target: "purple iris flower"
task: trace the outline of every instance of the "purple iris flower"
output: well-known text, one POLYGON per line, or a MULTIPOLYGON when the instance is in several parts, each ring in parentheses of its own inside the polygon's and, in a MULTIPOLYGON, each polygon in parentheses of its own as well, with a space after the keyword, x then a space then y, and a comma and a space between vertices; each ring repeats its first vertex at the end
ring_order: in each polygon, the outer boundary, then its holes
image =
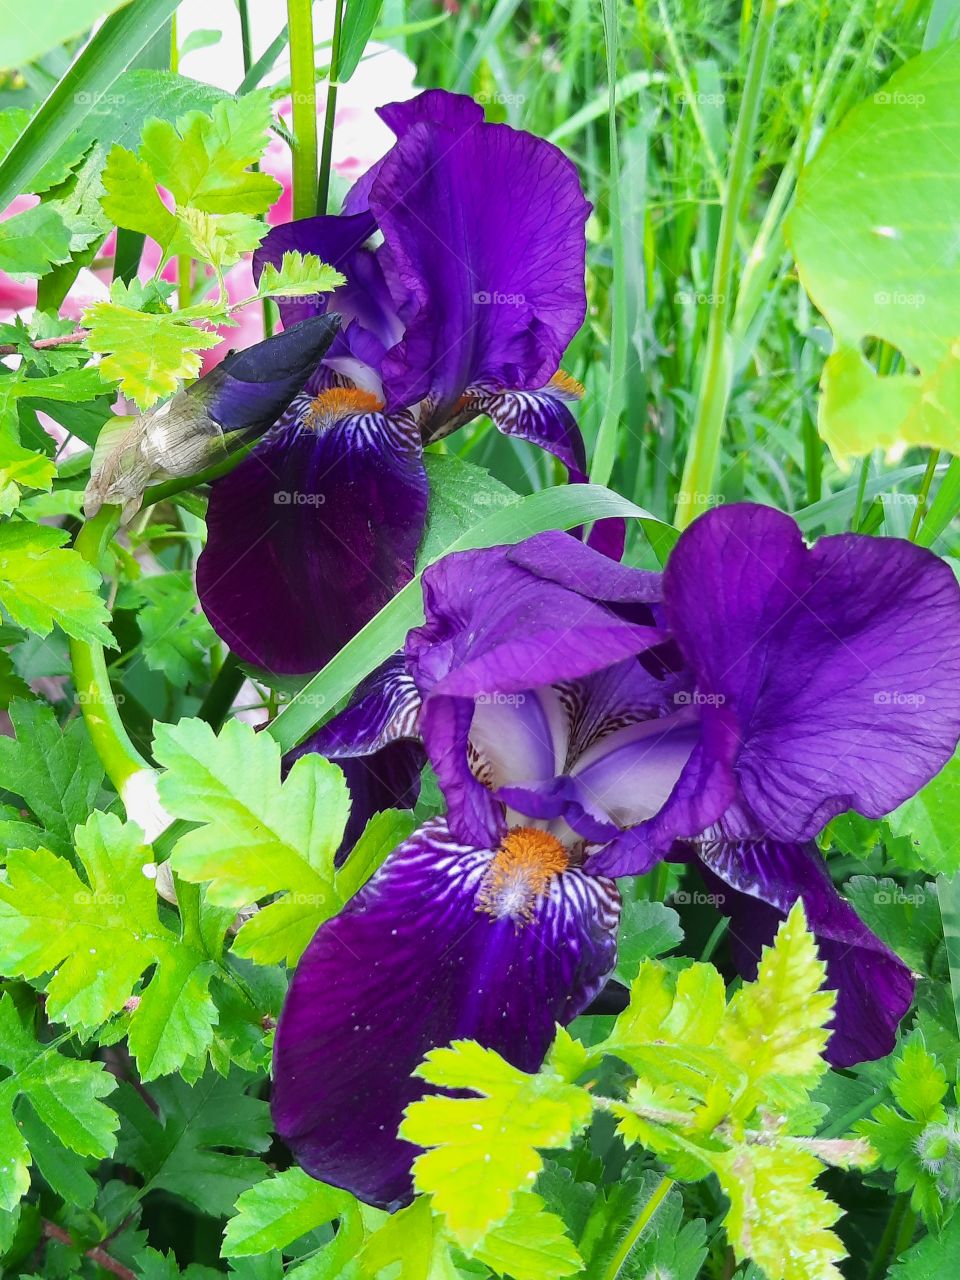
POLYGON ((213 486, 208 513, 208 540, 196 573, 199 597, 213 626, 239 657, 278 673, 302 673, 318 669, 410 579, 426 516, 428 490, 422 447, 484 413, 506 434, 534 441, 562 460, 574 482, 585 479, 585 447, 568 405, 583 389, 559 369, 562 354, 585 318, 585 223, 589 210, 574 165, 551 143, 507 126, 484 123, 482 108, 467 97, 432 90, 379 110, 398 142, 349 192, 341 215, 303 219, 272 229, 254 256, 255 274, 290 250, 316 254, 342 271, 347 282, 329 296, 288 300, 279 305, 285 326, 331 309, 344 317, 341 332, 287 413, 247 460, 213 486))
POLYGON ((801 896, 838 998, 829 1055, 838 1066, 887 1053, 913 994, 907 967, 867 929, 834 887, 812 840, 826 821, 851 807, 878 818, 915 792, 950 758, 960 734, 960 590, 947 564, 908 542, 851 535, 827 537, 808 549, 792 519, 770 508, 743 505, 713 510, 683 533, 662 576, 623 566, 562 534, 545 534, 518 545, 452 555, 424 573, 425 624, 409 634, 406 646, 308 746, 348 762, 365 756, 374 775, 383 753, 426 750, 447 802, 447 816, 427 823, 396 851, 339 916, 321 925, 296 970, 276 1036, 273 1108, 277 1128, 305 1170, 377 1204, 408 1196, 413 1147, 395 1137, 403 1110, 423 1089, 410 1074, 429 1048, 468 1036, 494 1048, 521 1069, 537 1069, 555 1031, 589 1005, 614 967, 619 903, 614 877, 645 873, 663 857, 695 861, 731 918, 735 958, 747 973, 796 899, 801 896))

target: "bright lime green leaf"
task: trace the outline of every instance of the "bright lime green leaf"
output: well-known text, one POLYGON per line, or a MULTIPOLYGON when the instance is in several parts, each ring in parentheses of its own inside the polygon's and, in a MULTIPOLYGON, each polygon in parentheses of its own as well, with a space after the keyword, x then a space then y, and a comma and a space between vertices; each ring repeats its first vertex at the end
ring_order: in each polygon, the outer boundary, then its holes
POLYGON ((960 46, 953 44, 934 49, 906 63, 874 96, 854 109, 826 139, 802 174, 788 232, 803 284, 832 327, 837 345, 824 370, 819 427, 830 446, 839 456, 864 454, 876 446, 922 444, 958 451, 960 436, 960 262, 944 248, 955 234, 960 178, 950 158, 960 147, 960 118, 956 113, 955 88, 960 71, 960 46), (892 344, 919 373, 878 378, 859 353, 864 337, 881 338, 892 344))
POLYGON ((487 1233, 474 1255, 500 1275, 509 1275, 514 1280, 553 1280, 580 1273, 583 1263, 560 1218, 546 1210, 542 1197, 528 1191, 517 1192, 507 1219, 487 1233))
POLYGON ((69 536, 65 530, 13 520, 0 524, 0 603, 14 622, 41 636, 48 636, 55 623, 76 639, 100 642, 112 647, 113 639, 107 625, 109 614, 98 593, 100 577, 74 550, 62 549, 69 536))
POLYGON ((238 262, 245 255, 258 247, 267 229, 262 222, 244 213, 213 214, 190 208, 178 211, 183 233, 194 256, 209 262, 219 271, 238 262))
POLYGON ((841 1215, 840 1209, 813 1182, 823 1169, 815 1157, 803 1150, 755 1145, 736 1148, 713 1161, 721 1188, 731 1202, 724 1226, 730 1243, 738 1260, 751 1259, 769 1276, 784 1280, 843 1280, 836 1263, 847 1254, 838 1235, 831 1229, 841 1215))
POLYGON ((138 828, 107 814, 94 813, 76 832, 76 851, 87 879, 81 879, 72 863, 43 849, 11 851, 6 858, 6 882, 0 884, 0 971, 33 979, 48 973, 46 1010, 50 1018, 84 1032, 92 1031, 126 1006, 145 970, 155 965, 150 981, 134 1004, 129 1023, 129 1044, 144 1080, 179 1069, 188 1060, 204 1053, 211 1041, 216 1012, 207 990, 214 966, 204 951, 185 942, 159 920, 153 858, 138 828))
POLYGON ((325 263, 316 255, 289 251, 284 253, 279 270, 272 262, 265 263, 258 284, 258 297, 281 296, 289 298, 299 298, 317 294, 329 293, 347 281, 339 271, 325 263))
POLYGON ((344 863, 336 872, 336 889, 339 900, 344 903, 353 897, 382 864, 388 855, 411 835, 415 826, 412 812, 404 810, 386 810, 372 816, 344 863))
POLYGON ((317 1181, 299 1168, 293 1167, 257 1184, 238 1198, 235 1214, 227 1224, 222 1249, 225 1258, 262 1254, 274 1249, 282 1250, 309 1232, 338 1218, 356 1201, 350 1193, 317 1181))
POLYGON ((778 931, 773 945, 763 950, 756 981, 743 985, 733 998, 718 1037, 718 1046, 745 1072, 759 1098, 781 1079, 791 1078, 791 1086, 812 1087, 827 1068, 821 1055, 830 1035, 824 1028, 832 1014, 836 992, 821 990, 827 967, 818 957, 813 936, 807 929, 803 904, 799 899, 778 931))
MULTIPOLYGON (((51 708, 40 701, 16 700, 10 704, 9 713, 16 737, 0 736, 0 774, 5 788, 21 797, 43 825, 47 841, 59 852, 66 855, 71 848, 73 829, 86 819, 94 805, 104 777, 104 771, 82 719, 75 719, 62 731, 51 708)), ((7 847, 18 847, 10 839, 7 847)))
POLYGON ((397 1280, 461 1280, 461 1273, 455 1265, 450 1252, 451 1244, 442 1227, 442 1219, 433 1215, 429 1197, 417 1197, 412 1204, 392 1215, 366 1240, 357 1258, 358 1273, 364 1278, 386 1274, 397 1280), (385 1270, 397 1266, 399 1271, 385 1270))
POLYGON ((148 166, 130 151, 116 144, 109 153, 102 177, 105 190, 101 202, 104 211, 118 226, 145 234, 158 243, 164 252, 168 252, 178 233, 178 220, 161 199, 153 176, 148 166))
POLYGON ((179 118, 175 127, 165 120, 148 120, 143 128, 140 155, 158 183, 173 194, 178 206, 190 206, 208 213, 258 215, 264 213, 280 195, 280 185, 268 174, 249 171, 249 166, 259 160, 266 147, 271 115, 269 95, 251 92, 238 100, 226 99, 215 104, 210 115, 195 111, 179 118))
POLYGON ((43 276, 54 266, 67 261, 70 255, 70 230, 59 212, 47 204, 41 204, 20 213, 0 223, 0 270, 15 276, 43 276))
POLYGON ((174 393, 182 380, 197 377, 201 366, 199 351, 217 346, 221 340, 220 334, 193 326, 181 313, 149 314, 135 311, 111 302, 97 302, 84 314, 83 323, 91 330, 87 342, 91 350, 105 354, 99 369, 105 378, 118 380, 123 394, 134 400, 141 409, 149 408, 163 397, 174 393))
POLYGON ((203 721, 186 719, 174 726, 158 726, 154 754, 167 771, 160 779, 160 800, 173 815, 206 824, 182 837, 172 854, 172 865, 187 881, 210 882, 207 896, 212 904, 240 908, 279 892, 285 895, 262 909, 239 932, 234 946, 237 953, 267 964, 283 958, 294 964, 320 922, 336 911, 341 903, 335 888, 333 862, 349 813, 349 795, 340 769, 315 754, 298 759, 281 786, 279 747, 271 738, 238 721, 230 721, 217 737, 203 721))
POLYGON ((4 434, 0 434, 0 515, 9 515, 19 504, 22 491, 28 489, 48 491, 51 487, 56 468, 52 460, 45 455, 23 447, 4 434))
POLYGON ((951 875, 960 870, 960 841, 956 838, 960 825, 960 754, 956 754, 934 778, 914 796, 889 815, 886 820, 893 835, 910 842, 908 846, 901 842, 898 855, 901 859, 905 847, 912 847, 911 867, 933 874, 951 875))
POLYGON ((408 1106, 400 1135, 428 1149, 414 1161, 414 1180, 419 1191, 432 1194, 435 1208, 444 1215, 449 1231, 469 1251, 477 1248, 490 1229, 508 1218, 517 1191, 529 1190, 543 1163, 538 1148, 564 1147, 588 1123, 593 1109, 589 1093, 549 1073, 530 1075, 511 1066, 498 1053, 468 1041, 456 1041, 451 1047, 432 1050, 416 1073, 429 1083, 450 1089, 468 1089, 482 1096, 462 1099, 434 1094, 408 1106))
POLYGON ((27 1097, 39 1122, 62 1144, 78 1154, 102 1158, 112 1153, 119 1117, 99 1099, 111 1093, 117 1082, 100 1064, 69 1058, 38 1043, 31 1032, 23 1025, 10 995, 1 996, 0 1005, 0 1127, 0 1207, 11 1212, 29 1187, 30 1155, 12 1109, 20 1096, 27 1097))

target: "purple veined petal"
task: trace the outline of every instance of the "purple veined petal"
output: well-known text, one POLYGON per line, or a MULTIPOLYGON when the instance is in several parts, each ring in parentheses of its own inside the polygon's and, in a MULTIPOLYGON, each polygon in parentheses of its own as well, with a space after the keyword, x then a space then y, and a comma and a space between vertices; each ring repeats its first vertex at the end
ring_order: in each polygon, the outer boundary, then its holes
POLYGON ((591 1002, 614 965, 619 902, 614 884, 573 869, 552 875, 529 920, 507 911, 516 896, 509 884, 490 894, 490 869, 495 853, 454 843, 442 819, 425 825, 394 853, 340 915, 323 924, 300 961, 279 1022, 274 1057, 273 1116, 278 1132, 307 1172, 377 1205, 391 1205, 411 1195, 410 1165, 418 1149, 396 1137, 404 1108, 428 1088, 410 1075, 429 1049, 466 1036, 498 1051, 521 1070, 536 1070, 553 1038, 556 1022, 567 1023, 591 1002))
POLYGON ((584 269, 586 220, 589 210, 574 165, 551 143, 505 126, 479 123, 466 129, 419 122, 408 129, 383 161, 369 194, 369 205, 389 247, 395 279, 419 304, 400 342, 384 357, 383 374, 388 408, 427 401, 420 425, 426 433, 452 416, 463 393, 471 386, 541 388, 558 368, 563 351, 581 324, 585 313, 584 269))
MULTIPOLYGON (((377 107, 377 113, 399 138, 417 123, 436 123, 454 130, 465 130, 483 122, 483 110, 472 98, 437 89, 424 91, 412 99, 377 107)), ((353 184, 343 203, 343 214, 354 214, 366 211, 369 207, 370 190, 386 158, 382 157, 353 184)))
POLYGON ((402 329, 376 251, 367 247, 367 243, 378 228, 369 212, 348 217, 325 215, 298 220, 271 228, 253 256, 254 280, 258 281, 266 262, 279 267, 285 252, 311 253, 346 275, 346 283, 331 293, 303 298, 293 298, 277 302, 286 329, 304 318, 333 309, 342 315, 345 327, 352 321, 377 338, 382 352, 400 340, 402 329))
POLYGON ((809 928, 814 933, 820 958, 827 963, 827 985, 838 992, 832 1032, 825 1055, 834 1066, 844 1067, 885 1056, 895 1048, 897 1026, 911 1005, 914 984, 907 966, 868 929, 851 906, 835 889, 823 860, 813 844, 802 845, 772 841, 735 842, 720 840, 695 847, 706 884, 720 897, 720 910, 731 918, 730 941, 735 964, 746 979, 755 979, 761 948, 773 941, 774 933, 799 896, 803 900, 809 928))
POLYGON ((615 877, 644 874, 665 857, 676 840, 694 838, 719 820, 735 802, 737 796, 734 766, 740 744, 738 728, 732 716, 723 707, 707 706, 701 712, 699 738, 662 808, 651 817, 628 829, 590 859, 588 865, 591 873, 615 877))
POLYGON ((831 817, 852 807, 871 818, 884 815, 920 788, 951 757, 960 735, 960 647, 951 638, 960 633, 960 589, 949 567, 929 551, 900 540, 848 534, 824 538, 808 550, 793 520, 773 509, 744 505, 716 509, 696 521, 681 537, 666 568, 664 585, 668 621, 703 693, 720 700, 737 721, 743 742, 735 767, 741 793, 755 820, 753 828, 786 840, 810 839, 831 817))
POLYGON ((566 749, 567 724, 562 705, 555 689, 550 685, 518 694, 481 695, 476 702, 469 729, 469 752, 475 768, 484 784, 494 791, 512 781, 551 778, 562 770, 566 749))
POLYGON ((525 440, 538 445, 559 459, 566 468, 571 482, 586 482, 586 454, 580 429, 567 404, 583 396, 583 388, 566 375, 557 374, 544 387, 534 390, 467 390, 465 408, 487 415, 502 434, 525 440))
POLYGON ((208 416, 225 431, 264 432, 281 417, 336 338, 340 319, 335 313, 308 319, 243 350, 232 352, 207 374, 181 394, 202 404, 208 416))
POLYGON ((410 579, 426 513, 428 487, 417 429, 410 415, 387 415, 374 411, 350 414, 316 430, 293 429, 272 433, 234 470, 213 484, 207 516, 208 539, 197 565, 197 586, 202 608, 219 635, 241 659, 278 673, 295 674, 319 670, 410 579))
POLYGON ((567 535, 555 531, 534 536, 506 550, 507 559, 545 580, 595 599, 611 603, 630 604, 658 604, 662 599, 662 575, 620 564, 589 547, 571 540, 567 535))

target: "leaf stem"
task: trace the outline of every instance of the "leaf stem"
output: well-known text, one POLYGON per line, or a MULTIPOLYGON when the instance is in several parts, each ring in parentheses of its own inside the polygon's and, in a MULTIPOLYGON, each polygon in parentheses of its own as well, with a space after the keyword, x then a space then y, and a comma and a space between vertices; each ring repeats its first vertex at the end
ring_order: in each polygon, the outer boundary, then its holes
POLYGON ((888 1262, 900 1235, 901 1228, 909 1207, 909 1193, 901 1193, 896 1198, 867 1274, 867 1280, 878 1280, 885 1274, 888 1262))
POLYGON ((928 509, 929 494, 940 456, 940 451, 936 449, 931 449, 918 494, 918 499, 908 535, 910 541, 915 543, 923 519, 928 509))
POLYGON ((619 1248, 604 1273, 603 1280, 616 1280, 620 1276, 623 1265, 643 1232, 674 1185, 674 1180, 667 1175, 663 1175, 621 1243, 619 1248))
POLYGON ((199 718, 205 721, 216 731, 221 727, 243 683, 245 676, 239 665, 236 655, 230 652, 224 660, 197 714, 199 718))
POLYGON ((292 160, 293 172, 293 215, 296 220, 314 215, 317 184, 317 125, 312 0, 287 0, 291 80, 292 114, 294 145, 292 160))
POLYGON ((709 507, 718 469, 722 435, 731 388, 732 366, 728 320, 731 308, 737 229, 752 161, 753 143, 777 13, 777 0, 761 0, 733 143, 728 188, 721 215, 713 277, 709 319, 702 374, 690 442, 677 503, 676 526, 682 529, 709 507))
MULTIPOLYGON (((99 1246, 94 1246, 83 1251, 84 1255, 101 1268, 124 1280, 137 1280, 135 1273, 115 1259, 99 1246)), ((67 1245, 73 1248, 77 1248, 77 1243, 67 1230, 52 1222, 44 1219, 42 1229, 45 1237, 67 1245)))
POLYGON ((343 9, 343 0, 336 0, 330 66, 324 118, 322 144, 316 202, 316 213, 322 215, 328 212, 330 178, 332 163, 332 151, 338 90, 343 9))
MULTIPOLYGON (((110 683, 103 646, 99 642, 70 639, 70 651, 74 680, 83 716, 98 755, 111 782, 121 795, 131 779, 151 767, 134 746, 121 720, 110 683)), ((104 551, 119 526, 120 507, 104 506, 96 516, 84 524, 75 540, 75 548, 85 561, 99 571, 99 564, 104 551)))

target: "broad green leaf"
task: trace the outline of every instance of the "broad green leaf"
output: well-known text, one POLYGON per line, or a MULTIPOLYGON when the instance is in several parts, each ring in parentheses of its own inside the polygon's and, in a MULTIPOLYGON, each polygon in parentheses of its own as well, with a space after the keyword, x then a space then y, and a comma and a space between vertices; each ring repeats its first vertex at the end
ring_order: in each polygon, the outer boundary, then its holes
POLYGON ((262 1254, 274 1249, 282 1250, 309 1232, 336 1219, 355 1201, 350 1193, 317 1181, 299 1168, 293 1167, 257 1184, 239 1197, 234 1215, 227 1224, 222 1249, 223 1256, 228 1257, 262 1254))
POLYGON ((65 530, 12 520, 0 525, 0 603, 15 622, 41 636, 48 636, 55 623, 75 639, 113 645, 113 638, 107 626, 109 615, 98 593, 100 575, 73 550, 62 549, 69 536, 65 530))
POLYGON ((365 48, 377 23, 383 4, 383 0, 352 0, 347 6, 343 20, 337 76, 339 83, 346 83, 353 75, 362 57, 365 48))
POLYGON ((784 1280, 843 1280, 836 1263, 847 1255, 839 1236, 832 1229, 842 1212, 813 1181, 823 1170, 816 1157, 803 1150, 743 1145, 715 1159, 714 1164, 722 1190, 731 1202, 724 1226, 737 1260, 753 1259, 768 1276, 784 1280))
POLYGON ((911 866, 929 873, 950 875, 960 870, 960 841, 957 837, 960 826, 960 754, 955 754, 939 773, 914 796, 888 815, 886 821, 894 836, 903 838, 897 860, 902 860, 902 851, 908 846, 912 851, 911 866))
POLYGON ((636 901, 625 900, 622 907, 617 944, 617 965, 614 975, 618 981, 629 984, 637 974, 642 960, 657 956, 676 947, 684 939, 677 912, 663 903, 644 899, 636 901))
POLYGON ((867 876, 854 876, 845 886, 846 895, 865 924, 914 970, 932 976, 939 956, 942 970, 943 933, 935 884, 905 888, 892 879, 867 876))
POLYGON ((148 166, 128 150, 116 144, 110 151, 102 177, 104 188, 101 204, 104 211, 118 226, 143 233, 158 243, 164 252, 168 251, 177 234, 179 225, 176 217, 161 200, 154 178, 148 166))
MULTIPOLYGON (((86 819, 94 805, 104 777, 104 771, 82 719, 76 719, 61 731, 51 708, 42 702, 22 700, 11 703, 9 713, 16 737, 0 736, 0 774, 5 788, 20 796, 41 822, 58 852, 66 853, 71 844, 74 828, 86 819)), ((6 847, 12 847, 12 830, 6 847)))
POLYGON ((212 264, 217 272, 236 263, 246 254, 257 248, 265 233, 265 226, 261 221, 245 213, 213 214, 188 207, 177 211, 181 234, 177 242, 178 249, 186 238, 188 249, 197 257, 212 264))
POLYGON ((66 262, 70 254, 70 230, 58 211, 46 204, 39 204, 0 223, 0 270, 15 276, 41 276, 50 270, 53 265, 66 262))
POLYGON ((200 351, 217 346, 222 339, 217 333, 195 327, 180 313, 155 314, 139 312, 112 302, 97 302, 84 313, 83 322, 90 330, 87 343, 91 350, 105 354, 99 369, 105 378, 119 380, 121 392, 136 402, 141 409, 146 409, 177 390, 182 380, 197 377, 201 367, 200 351))
POLYGON ((69 1058, 37 1042, 30 1030, 22 1022, 10 995, 0 996, 0 1117, 0 1207, 11 1212, 28 1189, 30 1155, 22 1132, 14 1116, 14 1105, 21 1095, 28 1099, 38 1121, 64 1145, 79 1154, 102 1158, 112 1153, 118 1116, 100 1100, 114 1089, 117 1081, 100 1064, 69 1058))
POLYGON ((580 1273, 583 1260, 566 1232, 562 1220, 547 1210, 541 1197, 530 1191, 519 1191, 507 1219, 488 1232, 474 1255, 500 1275, 509 1275, 514 1280, 553 1280, 580 1273))
POLYGON ((870 99, 855 108, 823 142, 801 176, 787 231, 805 288, 831 324, 836 346, 824 369, 819 427, 837 456, 862 455, 874 448, 921 444, 957 451, 960 446, 960 422, 956 410, 960 387, 960 264, 944 252, 960 190, 960 176, 949 158, 960 149, 960 122, 955 107, 955 88, 960 71, 960 46, 954 43, 912 58, 870 99), (882 338, 899 350, 918 373, 878 377, 859 351, 865 337, 882 338))
POLYGON ((445 553, 446 549, 465 532, 497 510, 521 502, 520 496, 482 469, 453 455, 426 453, 424 457, 430 489, 426 526, 418 553, 418 567, 423 567, 445 553))
POLYGON ((46 490, 51 488, 56 469, 55 464, 46 456, 24 448, 4 434, 0 434, 0 515, 9 515, 19 504, 23 489, 46 490))
POLYGON ((240 930, 234 945, 237 953, 267 964, 284 958, 294 964, 321 921, 335 912, 341 903, 335 889, 333 861, 349 812, 349 795, 340 769, 313 753, 297 761, 281 785, 279 746, 268 736, 239 721, 229 721, 217 737, 203 721, 186 719, 174 726, 158 726, 154 754, 167 771, 160 777, 160 798, 169 813, 204 825, 180 838, 171 858, 175 871, 191 882, 209 882, 208 899, 213 905, 240 908, 273 894, 285 895, 266 906, 240 930))
POLYGON ((283 254, 279 269, 271 262, 265 262, 258 284, 258 297, 275 297, 300 298, 318 294, 328 293, 346 282, 346 277, 315 255, 288 251, 283 254))
POLYGON ((203 1213, 228 1218, 239 1196, 268 1174, 266 1163, 246 1153, 265 1152, 271 1143, 271 1125, 268 1104, 246 1091, 256 1080, 235 1069, 226 1079, 209 1070, 193 1087, 176 1076, 153 1082, 149 1095, 159 1111, 155 1112, 133 1088, 125 1084, 118 1089, 114 1101, 122 1121, 116 1158, 140 1175, 144 1192, 129 1188, 130 1202, 147 1191, 162 1189, 188 1201, 203 1213))
POLYGON ((495 1052, 470 1041, 456 1041, 451 1047, 431 1050, 415 1074, 444 1089, 467 1089, 481 1096, 464 1099, 434 1094, 408 1106, 400 1132, 407 1140, 428 1149, 413 1162, 416 1189, 432 1195, 435 1208, 442 1213, 453 1236, 468 1250, 475 1250, 491 1229, 506 1220, 518 1191, 529 1189, 543 1164, 538 1148, 564 1147, 588 1122, 593 1111, 589 1092, 548 1073, 532 1075, 517 1070, 495 1052))
POLYGON ((139 154, 157 182, 173 194, 178 206, 189 206, 208 213, 257 215, 265 212, 280 194, 280 186, 269 174, 249 171, 249 166, 258 161, 267 145, 267 132, 272 120, 269 95, 257 91, 237 100, 228 97, 215 104, 209 114, 195 110, 180 118, 174 127, 169 121, 150 119, 144 124, 139 154))
POLYGON ((44 4, 31 12, 29 21, 10 21, 4 24, 0 38, 0 66, 7 68, 20 68, 63 43, 84 33, 105 15, 121 7, 128 0, 45 0, 44 4))
POLYGON ((138 604, 137 621, 142 639, 141 653, 148 667, 163 673, 172 684, 182 689, 192 682, 201 682, 207 678, 207 655, 216 640, 215 632, 199 610, 192 572, 188 570, 142 576, 117 598, 119 607, 138 604))
POLYGON ((960 1213, 955 1213, 940 1235, 928 1235, 906 1252, 902 1256, 888 1272, 888 1280, 945 1280, 952 1272, 960 1255, 960 1213))
POLYGON ((442 1227, 442 1219, 433 1215, 429 1196, 419 1196, 413 1203, 390 1216, 365 1242, 357 1258, 360 1274, 364 1279, 384 1273, 398 1280, 461 1280, 462 1274, 454 1263, 450 1252, 451 1244, 442 1227), (399 1266, 398 1273, 386 1269, 399 1266))
POLYGON ((6 858, 6 881, 0 884, 0 968, 5 973, 34 979, 48 973, 46 1009, 50 1018, 89 1034, 128 1003, 145 970, 154 966, 148 985, 133 1003, 129 1024, 129 1045, 144 1080, 179 1069, 188 1060, 204 1053, 211 1041, 216 1012, 207 990, 214 967, 206 952, 188 943, 159 920, 154 862, 138 828, 111 815, 95 813, 76 832, 76 851, 86 877, 82 880, 70 862, 43 849, 11 851, 6 858))
POLYGON ((371 817, 359 839, 336 874, 336 887, 338 896, 342 902, 348 901, 380 867, 388 855, 411 835, 415 825, 411 811, 392 809, 383 811, 371 817))

